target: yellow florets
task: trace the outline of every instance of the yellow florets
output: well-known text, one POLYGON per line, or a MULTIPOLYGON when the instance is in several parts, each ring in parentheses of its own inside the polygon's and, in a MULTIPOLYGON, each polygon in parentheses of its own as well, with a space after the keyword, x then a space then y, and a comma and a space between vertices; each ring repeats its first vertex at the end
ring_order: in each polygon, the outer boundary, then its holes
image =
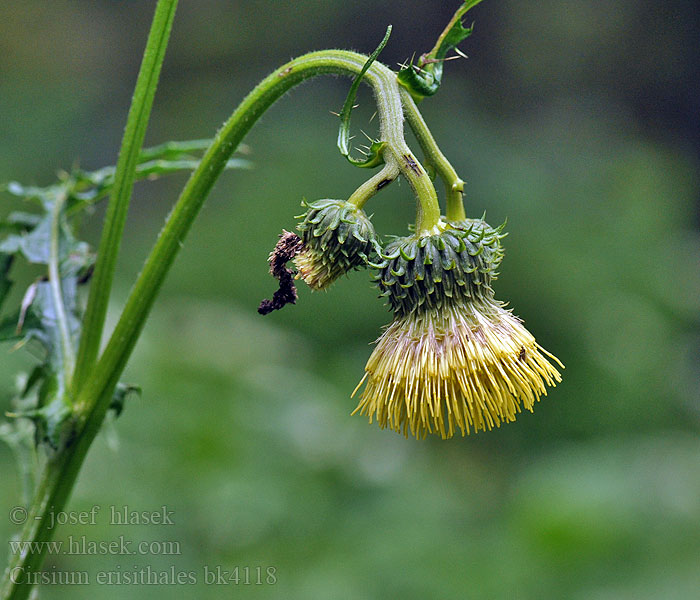
POLYGON ((356 412, 376 419, 380 426, 421 438, 432 432, 448 439, 458 430, 464 435, 472 431, 492 429, 504 422, 514 421, 522 406, 530 411, 540 396, 547 393, 545 385, 553 385, 561 380, 560 372, 544 357, 548 356, 561 365, 558 360, 539 346, 518 318, 495 302, 490 304, 471 303, 428 310, 397 319, 385 330, 367 364, 365 375, 358 388, 366 382, 356 412))
POLYGON ((339 269, 333 269, 333 265, 324 262, 322 253, 310 248, 304 248, 294 259, 294 263, 297 269, 296 279, 300 278, 313 290, 323 290, 335 280, 341 272, 339 269))

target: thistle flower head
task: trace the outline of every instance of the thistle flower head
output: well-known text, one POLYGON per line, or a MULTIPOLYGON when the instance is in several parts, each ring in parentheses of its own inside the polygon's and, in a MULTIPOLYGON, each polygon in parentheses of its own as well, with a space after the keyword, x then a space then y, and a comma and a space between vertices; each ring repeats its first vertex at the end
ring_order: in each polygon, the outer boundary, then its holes
POLYGON ((365 265, 376 244, 376 236, 370 220, 363 211, 347 201, 341 200, 324 199, 306 205, 308 209, 297 227, 301 235, 302 249, 294 259, 299 275, 313 290, 320 290, 326 288, 339 277, 351 270, 365 265))
POLYGON ((513 420, 523 407, 530 410, 549 385, 554 385, 562 379, 559 372, 547 359, 558 360, 539 346, 520 320, 495 299, 490 286, 503 255, 500 240, 504 234, 479 220, 447 225, 443 232, 435 235, 397 239, 384 254, 384 262, 378 265, 377 284, 395 312, 395 319, 382 334, 367 364, 365 376, 356 390, 365 384, 356 412, 377 419, 379 425, 421 438, 430 432, 449 439, 458 430, 464 435, 472 431, 487 430, 513 420))

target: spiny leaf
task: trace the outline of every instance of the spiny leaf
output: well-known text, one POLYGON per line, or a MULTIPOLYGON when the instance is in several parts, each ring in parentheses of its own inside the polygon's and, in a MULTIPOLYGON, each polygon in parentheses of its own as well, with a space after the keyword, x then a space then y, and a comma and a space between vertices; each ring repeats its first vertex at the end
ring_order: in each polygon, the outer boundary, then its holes
POLYGON ((30 230, 37 225, 41 219, 40 215, 22 212, 12 212, 2 221, 0 221, 0 230, 3 230, 14 233, 19 233, 30 230))
POLYGON ((411 63, 400 70, 397 76, 399 83, 405 87, 417 101, 424 97, 434 95, 440 87, 443 71, 443 64, 447 58, 447 54, 473 33, 473 26, 465 28, 462 22, 463 15, 469 10, 481 2, 481 0, 466 0, 456 12, 451 20, 443 31, 432 50, 419 58, 417 65, 411 63))
POLYGON ((34 371, 19 396, 28 402, 22 402, 23 408, 14 416, 30 418, 35 424, 36 444, 47 442, 54 449, 60 447, 70 433, 71 404, 66 387, 66 352, 77 345, 80 332, 80 308, 77 291, 79 278, 92 261, 92 256, 86 243, 76 239, 65 213, 65 204, 54 186, 31 191, 40 202, 44 212, 38 216, 15 213, 12 220, 16 227, 10 228, 11 233, 0 244, 1 251, 14 257, 20 256, 31 263, 45 266, 47 275, 51 264, 56 264, 58 273, 58 295, 46 275, 36 281, 28 288, 18 312, 0 323, 0 340, 19 339, 39 345, 44 350, 41 363, 34 371))
MULTIPOLYGON (((77 183, 74 197, 79 200, 92 203, 107 197, 114 182, 115 167, 106 167, 92 172, 75 171, 74 176, 77 183)), ((189 158, 169 159, 157 158, 137 165, 135 175, 135 180, 154 179, 164 175, 192 171, 198 167, 200 160, 196 158, 189 158)), ((226 169, 252 169, 252 163, 246 159, 230 159, 226 165, 226 169)))
MULTIPOLYGON (((165 160, 176 160, 185 156, 203 152, 208 149, 212 142, 212 139, 197 139, 199 140, 175 141, 171 141, 152 147, 142 149, 139 155, 138 162, 143 163, 148 161, 160 159, 165 160)), ((240 145, 237 149, 236 153, 246 154, 250 151, 246 145, 240 145)))
MULTIPOLYGON (((64 193, 68 199, 68 217, 83 209, 85 203, 91 204, 107 197, 114 183, 115 167, 111 166, 91 171, 86 171, 76 168, 69 174, 63 173, 60 182, 46 187, 25 186, 15 181, 10 182, 1 188, 13 195, 28 200, 44 202, 59 193, 64 193)), ((170 174, 193 171, 198 167, 200 159, 197 155, 207 149, 211 143, 210 138, 201 140, 173 141, 149 148, 142 149, 139 155, 135 175, 135 180, 153 179, 170 174)), ((227 162, 226 169, 249 169, 253 166, 250 161, 240 158, 234 158, 227 162)), ((0 223, 0 227, 7 228, 13 226, 9 216, 5 222, 0 223)), ((247 147, 242 147, 239 152, 247 152, 247 147)))
POLYGON ((19 254, 23 256, 28 262, 36 264, 48 264, 49 258, 50 237, 51 225, 51 214, 46 214, 32 230, 27 233, 14 234, 7 237, 4 241, 0 243, 0 252, 14 255, 19 254))
POLYGON ((10 181, 4 188, 8 193, 26 200, 42 200, 46 195, 48 188, 44 188, 33 186, 26 186, 14 181, 10 181))
MULTIPOLYGON (((6 237, 0 244, 0 253, 23 256, 29 263, 47 265, 50 259, 51 237, 51 224, 52 220, 51 209, 52 203, 47 202, 45 215, 27 215, 23 213, 13 213, 16 218, 33 217, 20 222, 22 227, 18 233, 14 233, 6 237)), ((76 240, 69 226, 63 218, 59 230, 59 238, 58 242, 59 254, 58 258, 63 275, 74 275, 86 267, 93 259, 87 244, 76 240)))
MULTIPOLYGON (((46 350, 47 361, 54 372, 62 372, 64 360, 60 331, 58 325, 58 311, 48 281, 37 281, 36 295, 28 311, 38 320, 38 326, 32 328, 26 320, 23 328, 25 339, 37 339, 46 350)), ((76 276, 63 278, 61 286, 62 298, 68 323, 68 329, 72 344, 76 346, 78 340, 80 328, 79 308, 77 301, 77 285, 76 276)))
POLYGON ((350 162, 354 165, 359 167, 368 168, 374 167, 383 163, 382 152, 385 142, 373 141, 368 153, 368 156, 364 159, 355 159, 350 156, 350 119, 356 96, 361 82, 365 74, 387 43, 393 26, 389 25, 382 41, 372 54, 371 54, 358 75, 354 78, 340 114, 341 123, 339 129, 337 144, 341 154, 350 162))
MULTIPOLYGON (((56 449, 70 436, 72 429, 72 411, 70 405, 62 400, 63 391, 58 378, 50 369, 47 364, 40 364, 35 367, 29 377, 24 380, 12 402, 12 411, 6 414, 13 420, 2 426, 9 437, 8 443, 17 442, 18 432, 25 438, 28 432, 25 423, 30 420, 32 426, 31 430, 32 445, 37 446, 46 442, 51 448, 56 449)), ((4 435, 0 439, 7 439, 4 435)), ((26 444, 27 439, 21 441, 26 444)))
MULTIPOLYGON (((65 354, 78 346, 83 309, 78 297, 78 287, 88 280, 94 263, 94 256, 87 243, 76 238, 77 217, 90 205, 109 194, 114 184, 115 167, 108 167, 91 172, 75 169, 70 173, 60 173, 58 182, 45 187, 27 186, 12 181, 2 189, 15 196, 36 202, 40 208, 39 213, 14 212, 0 222, 0 308, 10 290, 9 270, 17 256, 46 268, 45 274, 28 287, 19 309, 0 319, 0 341, 14 341, 39 347, 43 350, 40 362, 15 397, 13 416, 32 421, 36 444, 45 443, 55 449, 63 444, 72 431, 72 406, 67 383, 66 365, 71 363, 65 354), (58 281, 49 281, 50 265, 57 265, 58 281)), ((169 142, 140 152, 135 179, 155 178, 167 174, 195 170, 200 162, 199 154, 210 146, 210 140, 194 140, 186 142, 169 142)), ((117 415, 122 410, 126 396, 139 388, 119 383, 116 389, 111 407, 117 415)), ((10 423, 2 426, 9 441, 15 440, 14 433, 21 426, 10 423)), ((229 161, 226 168, 250 168, 249 162, 237 158, 229 161)))

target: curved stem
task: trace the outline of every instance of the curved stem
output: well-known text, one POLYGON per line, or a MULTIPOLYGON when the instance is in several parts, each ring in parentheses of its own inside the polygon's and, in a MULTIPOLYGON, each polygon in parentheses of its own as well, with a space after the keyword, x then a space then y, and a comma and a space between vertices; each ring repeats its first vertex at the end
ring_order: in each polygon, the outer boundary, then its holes
MULTIPOLYGON (((57 198, 54 208, 51 236, 51 260, 49 266, 49 276, 52 296, 56 307, 64 359, 63 371, 64 397, 72 390, 74 394, 92 371, 99 348, 116 262, 132 189, 138 156, 143 140, 178 0, 158 0, 128 117, 115 174, 115 182, 98 251, 98 257, 83 324, 82 335, 76 360, 65 312, 59 274, 58 245, 61 209, 65 199, 57 198)), ((94 435, 82 436, 77 432, 76 442, 68 445, 51 458, 44 467, 22 531, 21 541, 36 542, 34 546, 12 555, 0 589, 0 599, 5 600, 25 600, 30 594, 34 584, 26 576, 39 571, 46 552, 46 543, 53 535, 48 514, 61 511, 67 501, 94 435)), ((112 387, 105 398, 103 418, 111 399, 112 387)))
POLYGON ((355 191, 348 199, 349 203, 353 204, 358 208, 362 208, 367 201, 379 191, 398 177, 400 173, 400 170, 397 162, 393 155, 390 155, 385 158, 385 164, 383 168, 359 187, 355 191))
POLYGON ((434 167, 445 185, 446 199, 446 218, 450 221, 464 220, 466 216, 463 199, 464 183, 448 160, 441 151, 425 122, 413 98, 406 89, 401 88, 400 92, 406 118, 419 143, 426 158, 426 162, 434 167))

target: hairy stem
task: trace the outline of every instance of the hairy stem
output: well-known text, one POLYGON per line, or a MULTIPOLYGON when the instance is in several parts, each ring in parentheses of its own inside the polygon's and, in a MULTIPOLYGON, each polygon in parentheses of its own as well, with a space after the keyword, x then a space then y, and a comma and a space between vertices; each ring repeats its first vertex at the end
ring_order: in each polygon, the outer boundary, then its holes
POLYGON ((445 185, 446 197, 446 216, 448 220, 453 221, 465 220, 466 216, 463 199, 464 182, 458 175, 454 168, 439 148, 424 120, 414 100, 409 91, 402 87, 400 91, 406 119, 415 135, 424 154, 427 163, 433 166, 445 185))
MULTIPOLYGON (((94 366, 99 348, 116 262, 132 189, 138 156, 142 145, 178 0, 158 0, 128 117, 115 174, 115 181, 98 250, 98 257, 88 300, 77 359, 75 357, 63 302, 58 269, 58 230, 63 200, 57 199, 54 208, 51 237, 51 260, 49 264, 49 279, 56 309, 64 359, 63 374, 65 384, 63 394, 75 394, 94 366)), ((53 532, 48 526, 50 512, 61 511, 67 501, 87 451, 94 437, 82 437, 78 434, 77 441, 60 451, 47 462, 40 478, 21 537, 22 541, 44 542, 51 539, 53 532)), ((25 600, 31 592, 32 584, 26 580, 26 574, 38 571, 42 565, 46 550, 46 544, 39 544, 39 549, 27 548, 11 557, 0 591, 0 598, 4 600, 25 600)), ((114 385, 105 401, 108 407, 114 385)))
MULTIPOLYGON (((158 291, 193 222, 208 194, 232 153, 262 114, 288 90, 309 78, 324 74, 354 75, 361 71, 367 57, 353 52, 330 50, 305 55, 285 64, 262 81, 243 101, 217 134, 197 169, 192 175, 166 222, 131 292, 119 321, 99 361, 78 397, 78 406, 93 407, 86 420, 86 424, 102 420, 107 407, 95 403, 101 398, 108 404, 108 393, 115 385, 135 344, 158 291)), ((439 223, 440 212, 434 188, 426 172, 414 157, 403 138, 403 112, 395 74, 385 66, 374 63, 364 77, 375 90, 380 121, 380 139, 387 143, 384 153, 390 152, 400 171, 412 185, 419 200, 419 217, 416 231, 430 231, 439 223)))

